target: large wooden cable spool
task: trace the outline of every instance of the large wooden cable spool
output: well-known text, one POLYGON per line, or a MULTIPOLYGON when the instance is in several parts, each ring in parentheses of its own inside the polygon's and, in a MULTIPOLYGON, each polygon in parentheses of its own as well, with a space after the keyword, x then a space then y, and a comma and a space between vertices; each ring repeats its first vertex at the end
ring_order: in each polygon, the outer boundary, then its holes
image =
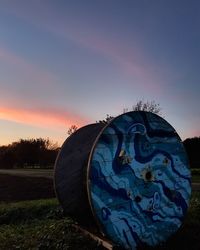
POLYGON ((136 111, 123 114, 115 118, 107 124, 99 123, 86 126, 78 130, 67 139, 63 145, 57 159, 55 169, 55 187, 58 198, 66 213, 72 216, 81 222, 90 221, 97 224, 100 231, 116 244, 128 249, 134 249, 138 246, 146 245, 155 246, 165 241, 179 229, 187 211, 191 194, 191 176, 186 152, 180 138, 172 126, 162 118, 150 112, 136 111))

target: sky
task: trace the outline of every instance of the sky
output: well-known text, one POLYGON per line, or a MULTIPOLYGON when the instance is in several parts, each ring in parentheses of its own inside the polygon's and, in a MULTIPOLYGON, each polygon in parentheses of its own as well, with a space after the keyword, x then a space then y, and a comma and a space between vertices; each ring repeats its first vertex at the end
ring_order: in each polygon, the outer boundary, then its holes
POLYGON ((161 105, 163 117, 176 129, 182 140, 189 137, 200 136, 200 19, 200 1, 196 0, 99 0, 17 0, 0 0, 0 145, 7 145, 21 138, 25 139, 36 138, 48 138, 61 145, 67 137, 67 131, 70 126, 75 124, 79 127, 105 118, 107 114, 115 116, 123 112, 124 108, 131 108, 139 100, 149 101, 153 100, 161 105))

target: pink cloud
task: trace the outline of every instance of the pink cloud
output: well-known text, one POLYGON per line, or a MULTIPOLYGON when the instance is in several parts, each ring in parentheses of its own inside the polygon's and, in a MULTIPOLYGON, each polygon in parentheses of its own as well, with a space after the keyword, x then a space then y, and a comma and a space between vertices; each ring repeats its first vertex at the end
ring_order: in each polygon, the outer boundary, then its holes
POLYGON ((159 94, 161 90, 161 81, 163 81, 157 72, 164 70, 153 64, 143 50, 142 46, 138 44, 133 44, 131 47, 121 43, 122 41, 115 40, 107 35, 107 37, 103 34, 98 32, 98 30, 91 29, 90 24, 89 24, 83 20, 71 19, 68 17, 62 16, 56 12, 50 4, 45 4, 40 1, 35 1, 30 4, 25 2, 21 6, 18 4, 8 4, 6 10, 27 21, 28 20, 31 24, 50 32, 65 39, 70 40, 102 56, 102 55, 119 67, 121 71, 125 76, 133 78, 133 85, 147 89, 157 94, 159 94), (85 29, 88 32, 84 32, 85 29))
POLYGON ((26 109, 10 107, 0 107, 0 119, 5 120, 12 121, 34 126, 41 127, 56 128, 60 129, 67 128, 74 124, 80 127, 88 123, 88 119, 76 114, 70 112, 57 109, 50 109, 52 110, 44 109, 26 109))

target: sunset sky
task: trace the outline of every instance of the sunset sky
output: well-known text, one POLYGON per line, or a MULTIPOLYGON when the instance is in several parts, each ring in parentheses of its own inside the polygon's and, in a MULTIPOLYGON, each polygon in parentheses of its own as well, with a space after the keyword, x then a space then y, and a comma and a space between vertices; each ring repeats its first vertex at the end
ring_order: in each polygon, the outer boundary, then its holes
POLYGON ((190 0, 94 0, 28 0, 0 0, 0 145, 8 144, 23 138, 48 138, 60 144, 66 139, 69 126, 75 124, 79 127, 104 118, 106 114, 117 115, 121 113, 124 108, 130 108, 139 100, 153 100, 161 106, 164 117, 176 130, 183 140, 189 137, 200 136, 200 1, 190 0))

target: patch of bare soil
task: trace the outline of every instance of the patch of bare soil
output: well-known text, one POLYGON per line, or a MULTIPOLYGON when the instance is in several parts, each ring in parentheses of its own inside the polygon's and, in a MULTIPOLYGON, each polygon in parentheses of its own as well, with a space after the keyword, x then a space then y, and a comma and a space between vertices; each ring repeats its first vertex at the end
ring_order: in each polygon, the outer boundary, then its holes
POLYGON ((26 200, 33 200, 38 199, 51 198, 55 197, 55 194, 53 185, 53 181, 54 180, 40 177, 28 177, 16 176, 4 174, 0 174, 0 202, 12 202, 26 200))

